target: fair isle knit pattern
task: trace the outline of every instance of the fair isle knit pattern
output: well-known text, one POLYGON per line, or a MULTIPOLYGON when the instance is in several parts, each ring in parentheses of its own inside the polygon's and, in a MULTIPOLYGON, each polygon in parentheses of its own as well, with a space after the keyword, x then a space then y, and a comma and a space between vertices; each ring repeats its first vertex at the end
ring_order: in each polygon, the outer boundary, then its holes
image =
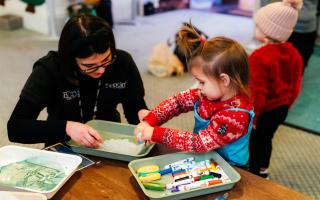
POLYGON ((155 127, 152 138, 152 141, 164 144, 171 148, 183 151, 194 152, 206 152, 221 147, 238 139, 242 136, 247 133, 248 123, 249 125, 250 117, 247 113, 241 111, 227 110, 229 108, 239 107, 244 109, 251 110, 252 106, 246 98, 239 95, 225 101, 219 102, 209 100, 205 97, 200 97, 198 89, 192 89, 179 93, 178 94, 164 101, 154 108, 144 120, 154 127, 162 124, 181 113, 193 110, 195 102, 199 101, 199 105, 198 114, 204 119, 211 120, 208 126, 197 134, 191 132, 172 129, 159 127, 155 127), (227 127, 225 132, 221 132, 221 127, 227 127))
POLYGON ((182 113, 184 113, 193 110, 194 102, 196 102, 199 98, 198 91, 196 90, 187 90, 189 91, 184 91, 179 93, 172 97, 171 97, 164 101, 160 103, 157 107, 152 110, 154 112, 156 119, 157 117, 156 124, 149 124, 154 126, 155 125, 160 125, 166 122, 172 118, 182 113))

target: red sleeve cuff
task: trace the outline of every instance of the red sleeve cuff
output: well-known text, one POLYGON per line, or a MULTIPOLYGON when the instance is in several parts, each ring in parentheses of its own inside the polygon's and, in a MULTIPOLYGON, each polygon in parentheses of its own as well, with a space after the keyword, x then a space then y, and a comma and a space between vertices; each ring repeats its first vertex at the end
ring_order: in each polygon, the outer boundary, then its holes
POLYGON ((154 113, 150 112, 149 113, 145 118, 144 116, 143 121, 145 121, 151 126, 155 126, 159 125, 158 122, 158 121, 154 113))
POLYGON ((164 134, 166 129, 161 127, 154 127, 154 129, 151 139, 154 142, 159 143, 163 143, 164 134))

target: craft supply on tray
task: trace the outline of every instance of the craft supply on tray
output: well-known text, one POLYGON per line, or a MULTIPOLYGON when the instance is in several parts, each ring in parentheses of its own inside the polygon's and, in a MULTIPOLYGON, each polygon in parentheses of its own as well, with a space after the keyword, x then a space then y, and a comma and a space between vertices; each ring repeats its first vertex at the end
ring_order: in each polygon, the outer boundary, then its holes
POLYGON ((143 183, 149 182, 153 181, 158 180, 161 178, 161 174, 159 172, 159 166, 155 165, 149 165, 147 166, 146 166, 139 168, 137 172, 139 175, 139 180, 143 183))
POLYGON ((141 167, 137 170, 137 172, 139 179, 143 184, 144 187, 149 190, 163 191, 168 190, 172 192, 188 191, 199 188, 205 188, 210 186, 229 182, 231 181, 223 170, 213 159, 209 159, 196 162, 193 156, 185 159, 174 162, 166 165, 160 170, 159 166, 155 165, 149 165, 141 167), (172 182, 166 183, 161 182, 161 177, 169 173, 172 178, 172 182), (167 173, 159 173, 164 170, 167 173))
POLYGON ((156 182, 149 182, 147 183, 143 183, 143 185, 146 189, 158 191, 163 191, 167 188, 165 188, 165 184, 164 183, 156 182))
POLYGON ((196 153, 180 152, 133 160, 128 165, 129 169, 143 192, 150 200, 177 200, 186 199, 212 193, 224 191, 232 189, 234 186, 241 178, 238 172, 215 151, 211 151, 206 153, 196 153), (139 178, 139 174, 137 172, 140 168, 151 165, 155 165, 159 167, 159 171, 155 171, 160 174, 162 179, 149 182, 142 183, 139 178), (180 183, 185 180, 191 181, 188 184, 180 185, 180 183), (169 189, 170 184, 174 185, 169 189))

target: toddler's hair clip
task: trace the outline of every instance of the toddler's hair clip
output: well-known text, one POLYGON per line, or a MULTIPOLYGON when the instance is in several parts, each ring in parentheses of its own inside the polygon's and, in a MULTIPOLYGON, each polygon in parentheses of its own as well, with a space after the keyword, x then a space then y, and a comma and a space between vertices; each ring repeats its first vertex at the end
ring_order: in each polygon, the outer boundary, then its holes
POLYGON ((201 43, 205 43, 206 41, 207 40, 203 37, 201 36, 200 35, 199 40, 201 43))

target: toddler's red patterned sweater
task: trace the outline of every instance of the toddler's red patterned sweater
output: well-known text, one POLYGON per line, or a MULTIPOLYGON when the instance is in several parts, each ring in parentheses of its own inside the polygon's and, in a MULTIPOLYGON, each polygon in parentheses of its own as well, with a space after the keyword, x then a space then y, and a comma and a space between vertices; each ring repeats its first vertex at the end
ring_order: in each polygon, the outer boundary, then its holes
POLYGON ((246 134, 250 118, 249 114, 241 111, 228 110, 226 109, 236 107, 249 110, 253 110, 253 107, 249 100, 243 96, 238 95, 225 101, 211 101, 204 97, 200 97, 198 89, 192 89, 178 93, 172 97, 164 101, 154 108, 143 120, 147 122, 152 126, 155 126, 151 140, 155 142, 164 144, 169 147, 183 151, 196 152, 206 152, 221 147, 234 141, 246 134), (191 132, 166 128, 158 127, 172 118, 186 112, 194 110, 194 106, 197 101, 199 101, 199 105, 198 112, 201 117, 206 120, 210 120, 208 127, 196 134, 191 132), (223 128, 218 131, 220 127, 223 128))

